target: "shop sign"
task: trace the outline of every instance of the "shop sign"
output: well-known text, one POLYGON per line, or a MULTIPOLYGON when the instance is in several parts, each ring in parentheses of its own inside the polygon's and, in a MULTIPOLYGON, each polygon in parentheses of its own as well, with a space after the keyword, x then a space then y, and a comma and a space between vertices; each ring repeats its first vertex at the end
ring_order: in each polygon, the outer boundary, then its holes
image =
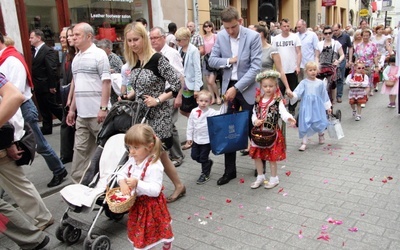
POLYGON ((102 19, 106 18, 111 19, 130 19, 131 17, 131 15, 128 15, 124 14, 126 15, 114 14, 98 14, 90 13, 91 20, 92 19, 100 18, 102 19))
POLYGON ((322 6, 324 7, 335 6, 336 4, 336 0, 322 0, 322 6))
POLYGON ((359 12, 359 16, 368 16, 369 14, 369 13, 368 9, 361 9, 359 12))
POLYGON ((98 2, 122 2, 131 3, 134 1, 132 0, 92 0, 91 3, 98 2))

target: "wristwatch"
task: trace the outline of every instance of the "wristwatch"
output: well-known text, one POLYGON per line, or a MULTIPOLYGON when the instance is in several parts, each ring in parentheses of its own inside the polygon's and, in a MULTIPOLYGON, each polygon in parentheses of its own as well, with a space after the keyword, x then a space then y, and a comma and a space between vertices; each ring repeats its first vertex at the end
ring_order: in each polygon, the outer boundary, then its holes
POLYGON ((158 97, 156 98, 155 99, 158 106, 161 102, 159 98, 158 97))
POLYGON ((109 110, 108 109, 108 107, 106 107, 100 106, 100 110, 105 111, 109 110))

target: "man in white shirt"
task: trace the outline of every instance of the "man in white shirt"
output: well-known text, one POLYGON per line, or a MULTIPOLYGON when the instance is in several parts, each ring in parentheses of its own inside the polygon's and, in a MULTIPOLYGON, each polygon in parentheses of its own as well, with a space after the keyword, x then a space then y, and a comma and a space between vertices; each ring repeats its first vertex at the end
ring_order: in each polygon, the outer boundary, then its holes
POLYGON ((76 128, 75 139, 74 153, 71 170, 71 176, 74 182, 79 182, 89 164, 90 159, 97 146, 96 141, 97 135, 108 113, 109 107, 111 106, 110 102, 111 82, 109 61, 105 51, 93 45, 94 30, 88 23, 78 23, 73 30, 73 37, 75 45, 79 50, 72 63, 72 68, 74 84, 74 88, 73 97, 67 119, 67 124, 71 126, 75 124, 76 128), (77 117, 75 122, 75 111, 77 111, 77 117))
MULTIPOLYGON (((280 26, 282 33, 272 38, 272 45, 278 49, 280 55, 282 59, 282 66, 284 71, 291 90, 294 90, 298 84, 298 80, 297 76, 300 72, 300 67, 302 59, 301 46, 301 42, 299 36, 295 34, 290 32, 290 23, 288 19, 282 19, 280 22, 280 26)), ((293 105, 289 104, 289 112, 294 115, 296 104, 293 105)), ((282 83, 280 87, 282 94, 285 93, 285 88, 282 83)))
POLYGON ((305 78, 304 73, 304 68, 306 63, 312 61, 318 62, 317 52, 318 48, 318 38, 315 32, 314 32, 307 30, 307 23, 302 19, 300 19, 297 23, 296 28, 297 26, 297 34, 299 37, 301 41, 301 50, 302 58, 300 66, 300 72, 298 75, 298 80, 299 82, 305 78))
POLYGON ((39 118, 38 111, 32 99, 32 91, 33 85, 29 70, 24 59, 18 51, 12 46, 5 46, 3 36, 0 32, 0 70, 6 77, 6 78, 16 86, 24 96, 25 100, 21 107, 22 114, 25 121, 31 126, 37 145, 36 152, 43 156, 49 169, 53 172, 53 179, 46 185, 49 187, 59 186, 67 175, 67 172, 63 164, 55 152, 45 138, 38 124, 39 118))

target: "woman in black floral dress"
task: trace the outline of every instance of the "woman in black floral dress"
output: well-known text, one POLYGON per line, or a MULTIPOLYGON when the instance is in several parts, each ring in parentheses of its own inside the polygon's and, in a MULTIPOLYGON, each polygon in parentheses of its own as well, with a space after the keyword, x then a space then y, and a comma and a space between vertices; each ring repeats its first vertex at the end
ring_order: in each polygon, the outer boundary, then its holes
MULTIPOLYGON (((130 77, 127 79, 122 79, 132 86, 133 91, 128 94, 128 99, 135 99, 151 109, 147 117, 148 122, 163 143, 165 149, 167 150, 171 148, 173 142, 172 137, 172 122, 170 108, 168 102, 169 98, 176 97, 181 87, 180 81, 175 71, 166 58, 153 50, 146 30, 142 24, 137 22, 129 24, 125 27, 124 34, 125 39, 124 44, 124 55, 131 71, 130 75, 122 74, 122 77, 130 77), (167 80, 169 84, 169 88, 165 89, 167 80)), ((182 197, 186 192, 185 186, 181 182, 174 165, 169 158, 167 151, 163 151, 161 155, 161 161, 164 167, 164 171, 174 184, 175 190, 173 194, 167 198, 167 202, 173 202, 182 197)))

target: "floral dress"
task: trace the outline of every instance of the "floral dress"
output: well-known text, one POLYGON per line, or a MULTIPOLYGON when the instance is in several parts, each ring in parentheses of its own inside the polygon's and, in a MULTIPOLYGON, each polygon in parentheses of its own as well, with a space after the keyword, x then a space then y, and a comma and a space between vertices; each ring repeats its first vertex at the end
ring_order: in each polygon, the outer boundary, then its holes
MULTIPOLYGON (((132 68, 128 85, 129 87, 130 84, 135 92, 136 101, 142 103, 144 107, 141 111, 139 118, 139 122, 143 117, 148 108, 144 104, 144 96, 148 95, 156 98, 165 92, 171 91, 177 94, 181 87, 180 81, 175 71, 166 58, 161 55, 162 54, 155 53, 147 63, 142 68, 140 65, 140 61, 132 68), (166 86, 166 80, 170 85, 169 89, 165 90, 166 86)), ((163 102, 159 105, 151 108, 149 113, 146 118, 149 124, 154 130, 156 134, 160 139, 164 139, 172 137, 172 121, 169 102, 163 102)))
POLYGON ((374 63, 374 58, 378 56, 378 50, 376 44, 369 42, 366 45, 364 42, 360 42, 355 48, 354 53, 356 60, 363 61, 366 67, 365 72, 368 76, 369 78, 370 86, 373 86, 372 80, 373 82, 374 63))
MULTIPOLYGON (((133 243, 134 249, 150 249, 163 242, 172 242, 174 238, 171 225, 171 220, 172 220, 167 207, 166 199, 162 191, 163 187, 157 197, 151 197, 147 195, 138 195, 134 204, 129 211, 127 227, 128 235, 129 240, 133 243)), ((146 176, 146 171, 153 167, 158 167, 151 163, 152 159, 151 156, 142 163, 137 166, 132 159, 133 164, 128 163, 129 167, 128 173, 133 172, 133 173, 142 170, 140 177, 140 179, 150 184, 155 177, 146 176), (137 169, 131 171, 131 167, 137 169)), ((162 164, 158 161, 154 164, 162 164)))

